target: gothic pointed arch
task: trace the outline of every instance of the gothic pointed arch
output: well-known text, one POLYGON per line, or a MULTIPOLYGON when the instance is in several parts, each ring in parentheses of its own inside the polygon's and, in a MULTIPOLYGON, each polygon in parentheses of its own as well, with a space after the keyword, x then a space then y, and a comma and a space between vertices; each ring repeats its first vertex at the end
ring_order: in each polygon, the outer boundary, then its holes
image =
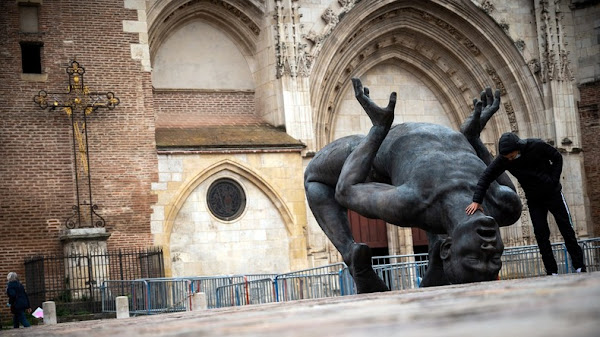
MULTIPOLYGON (((296 251, 301 248, 304 244, 299 238, 303 237, 303 232, 294 224, 295 218, 287 204, 277 190, 258 173, 248 166, 240 162, 230 159, 225 159, 215 163, 187 181, 179 187, 165 208, 165 212, 161 238, 160 242, 168 247, 170 247, 172 233, 178 214, 190 196, 197 187, 220 172, 229 171, 246 179, 261 191, 270 201, 281 217, 283 223, 289 239, 290 251, 296 251)), ((171 249, 169 248, 164 250, 165 262, 165 269, 169 275, 173 272, 172 268, 171 249)))
POLYGON ((531 71, 511 39, 504 32, 485 12, 470 1, 456 2, 441 0, 424 1, 388 0, 375 2, 360 2, 341 19, 339 23, 323 43, 311 73, 311 102, 315 124, 317 149, 332 141, 332 131, 337 109, 351 77, 359 77, 375 65, 384 62, 396 62, 418 77, 429 86, 443 106, 445 111, 456 130, 472 108, 472 101, 486 85, 501 90, 503 104, 499 113, 490 123, 487 128, 495 137, 507 130, 517 131, 524 135, 545 134, 544 106, 539 88, 531 71))
POLYGON ((202 183, 219 172, 227 170, 245 178, 259 188, 267 197, 278 211, 284 223, 288 235, 294 235, 294 219, 292 214, 286 203, 276 189, 256 172, 251 168, 239 162, 229 159, 225 159, 214 164, 191 179, 186 183, 181 186, 170 203, 171 206, 165 215, 164 229, 163 230, 166 236, 165 242, 169 242, 175 220, 179 211, 192 192, 202 183))
POLYGON ((256 69, 253 57, 260 32, 259 22, 264 14, 264 5, 254 0, 247 1, 237 0, 174 0, 169 2, 165 1, 155 3, 149 10, 148 14, 150 57, 152 61, 161 45, 169 36, 179 28, 193 20, 201 20, 222 31, 237 45, 247 60, 252 72, 256 69))

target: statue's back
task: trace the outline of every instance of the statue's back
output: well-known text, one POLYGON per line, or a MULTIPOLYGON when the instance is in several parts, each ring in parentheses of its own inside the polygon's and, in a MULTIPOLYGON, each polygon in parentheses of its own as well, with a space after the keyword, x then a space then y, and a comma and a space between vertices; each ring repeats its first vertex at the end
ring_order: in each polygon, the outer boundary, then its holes
POLYGON ((404 123, 393 126, 380 148, 374 163, 374 167, 378 176, 388 176, 393 185, 398 185, 406 183, 417 183, 422 180, 430 184, 440 180, 459 179, 461 183, 467 183, 476 184, 479 175, 484 171, 486 166, 462 134, 442 125, 427 123, 404 123))

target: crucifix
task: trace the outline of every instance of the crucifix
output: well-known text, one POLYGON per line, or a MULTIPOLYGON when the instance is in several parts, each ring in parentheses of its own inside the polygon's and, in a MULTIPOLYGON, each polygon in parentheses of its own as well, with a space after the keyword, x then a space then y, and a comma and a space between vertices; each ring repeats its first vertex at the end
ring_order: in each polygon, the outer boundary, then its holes
POLYGON ((34 98, 34 102, 40 105, 40 109, 61 110, 70 118, 72 135, 73 160, 75 176, 76 203, 72 208, 73 214, 66 219, 65 226, 70 229, 78 227, 96 227, 105 227, 105 220, 95 212, 99 207, 93 203, 90 168, 88 140, 88 116, 99 108, 114 109, 121 101, 111 92, 91 92, 84 84, 83 76, 86 70, 76 61, 72 60, 66 70, 69 77, 69 84, 67 93, 51 93, 41 90, 34 98))

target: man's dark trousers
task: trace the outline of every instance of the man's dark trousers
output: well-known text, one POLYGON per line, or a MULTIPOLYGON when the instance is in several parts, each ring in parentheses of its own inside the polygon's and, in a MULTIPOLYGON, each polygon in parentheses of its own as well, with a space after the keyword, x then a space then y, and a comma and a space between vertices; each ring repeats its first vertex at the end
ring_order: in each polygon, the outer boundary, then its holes
POLYGON ((547 220, 548 210, 553 215, 564 241, 572 262, 574 269, 581 268, 585 270, 583 259, 583 253, 581 247, 578 245, 575 233, 572 227, 570 215, 561 190, 545 196, 542 198, 531 200, 528 197, 528 202, 529 211, 538 245, 547 274, 558 273, 557 263, 552 252, 551 244, 549 240, 550 232, 547 220))

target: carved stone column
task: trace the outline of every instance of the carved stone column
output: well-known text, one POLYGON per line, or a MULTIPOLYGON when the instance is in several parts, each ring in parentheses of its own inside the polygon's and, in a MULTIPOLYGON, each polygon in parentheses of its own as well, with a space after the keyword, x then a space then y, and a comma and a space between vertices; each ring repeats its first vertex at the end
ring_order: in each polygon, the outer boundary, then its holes
POLYGON ((574 79, 569 58, 570 51, 567 49, 565 27, 565 12, 568 8, 564 0, 535 0, 536 22, 538 33, 538 43, 540 59, 539 72, 547 108, 547 124, 548 137, 560 148, 570 151, 574 148, 580 148, 580 138, 574 92, 574 79))
POLYGON ((303 41, 302 32, 303 26, 300 22, 299 4, 297 0, 276 0, 275 15, 276 23, 274 27, 275 31, 277 75, 281 86, 281 94, 285 119, 286 132, 293 137, 302 141, 307 145, 306 151, 315 151, 310 92, 309 77, 312 64, 312 57, 306 52, 307 44, 303 41))
POLYGON ((104 280, 108 279, 109 275, 109 263, 107 247, 107 240, 111 233, 107 233, 105 228, 79 228, 75 229, 67 229, 62 231, 59 237, 63 245, 64 259, 64 265, 66 280, 72 300, 84 300, 87 298, 100 298, 100 294, 94 294, 91 292, 99 292, 99 288, 104 280))
MULTIPOLYGON (((588 206, 589 205, 583 184, 585 173, 582 165, 583 161, 579 120, 579 115, 576 102, 574 77, 571 66, 570 57, 570 49, 566 41, 573 40, 571 36, 567 36, 569 25, 573 25, 570 19, 569 0, 535 0, 535 13, 537 29, 539 54, 540 58, 538 79, 541 84, 546 107, 545 115, 546 119, 546 140, 557 148, 563 155, 563 177, 561 181, 565 198, 571 210, 571 217, 574 223, 574 227, 579 237, 587 237, 589 230, 590 216, 588 206)), ((562 237, 552 225, 552 240, 562 241, 562 237)), ((538 138, 545 135, 533 135, 538 138)))

